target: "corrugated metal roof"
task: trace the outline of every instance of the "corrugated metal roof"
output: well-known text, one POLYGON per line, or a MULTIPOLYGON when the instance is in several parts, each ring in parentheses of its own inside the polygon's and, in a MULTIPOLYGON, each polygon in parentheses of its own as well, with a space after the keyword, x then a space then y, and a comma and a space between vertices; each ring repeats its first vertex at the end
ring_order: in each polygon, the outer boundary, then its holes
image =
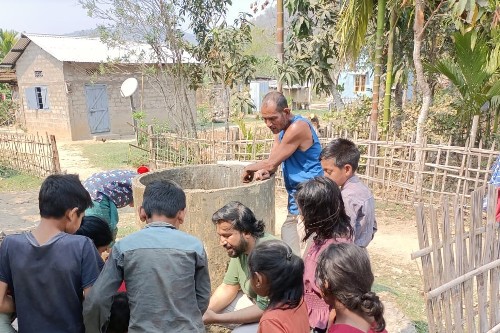
MULTIPOLYGON (((293 84, 292 86, 286 85, 288 84, 283 84, 282 87, 284 89, 304 89, 309 87, 304 85, 298 84, 293 84)), ((269 82, 269 87, 272 88, 276 89, 278 85, 278 81, 276 80, 268 80, 269 82)))
POLYGON ((16 43, 9 52, 4 58, 0 64, 0 68, 1 67, 13 68, 16 62, 24 51, 30 41, 29 38, 28 38, 23 35, 16 43))
MULTIPOLYGON (((75 37, 48 35, 32 34, 23 34, 21 38, 0 64, 0 66, 12 68, 29 43, 31 41, 60 61, 71 62, 104 63, 114 61, 121 63, 158 63, 158 58, 149 45, 131 42, 125 46, 111 47, 104 43, 99 38, 83 37, 75 37)), ((166 59, 161 59, 163 63, 173 63, 170 50, 164 49, 166 57, 166 59)), ((183 56, 183 63, 196 63, 196 60, 186 53, 183 56)))

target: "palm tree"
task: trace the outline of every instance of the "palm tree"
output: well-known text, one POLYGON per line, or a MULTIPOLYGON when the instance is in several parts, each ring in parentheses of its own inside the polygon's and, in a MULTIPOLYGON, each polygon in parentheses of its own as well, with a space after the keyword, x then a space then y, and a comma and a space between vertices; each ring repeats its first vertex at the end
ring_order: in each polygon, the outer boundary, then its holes
MULTIPOLYGON (((457 111, 458 119, 463 128, 469 130, 472 125, 472 120, 475 115, 481 115, 482 110, 490 111, 483 106, 492 104, 498 108, 497 101, 500 96, 500 82, 499 78, 500 70, 500 46, 496 46, 493 50, 490 50, 485 37, 473 30, 463 34, 458 32, 454 34, 454 41, 455 55, 454 59, 443 59, 432 65, 426 65, 427 69, 432 72, 441 74, 448 78, 458 91, 460 95, 461 99, 455 102, 454 106, 457 111)), ((489 125, 486 129, 486 134, 489 134, 489 125)), ((499 125, 495 124, 494 128, 499 125)), ((494 122, 498 122, 497 118, 494 122)))
MULTIPOLYGON (((353 61, 357 60, 360 51, 365 42, 368 23, 372 15, 375 4, 373 0, 354 0, 345 2, 340 15, 341 19, 337 36, 341 44, 340 52, 341 56, 348 57, 353 61)), ((374 76, 373 86, 372 109, 370 119, 370 139, 376 139, 380 83, 380 77, 382 73, 383 58, 382 56, 384 44, 383 38, 385 27, 386 0, 378 0, 377 5, 377 25, 375 47, 374 76)))
POLYGON ((17 41, 17 32, 13 30, 6 30, 0 29, 0 60, 4 58, 6 54, 7 54, 17 41))

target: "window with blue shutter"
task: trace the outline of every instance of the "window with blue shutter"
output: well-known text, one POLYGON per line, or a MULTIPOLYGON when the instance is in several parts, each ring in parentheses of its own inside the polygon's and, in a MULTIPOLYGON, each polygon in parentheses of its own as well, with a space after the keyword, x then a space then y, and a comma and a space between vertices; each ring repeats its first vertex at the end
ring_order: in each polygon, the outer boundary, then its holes
POLYGON ((25 88, 25 92, 27 107, 29 109, 34 110, 38 109, 38 106, 36 97, 36 93, 35 88, 31 87, 27 88, 25 88))
POLYGON ((41 109, 42 110, 49 110, 49 104, 48 91, 47 87, 43 86, 37 86, 35 87, 30 87, 25 89, 26 100, 28 109, 37 110, 41 109))

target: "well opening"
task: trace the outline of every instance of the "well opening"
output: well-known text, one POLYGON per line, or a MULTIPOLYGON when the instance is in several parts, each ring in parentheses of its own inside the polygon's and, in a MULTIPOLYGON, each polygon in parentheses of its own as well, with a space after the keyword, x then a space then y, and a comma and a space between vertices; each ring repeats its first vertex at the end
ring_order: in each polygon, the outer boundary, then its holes
MULTIPOLYGON (((258 219, 263 220, 266 225, 266 231, 274 235, 275 219, 275 184, 274 177, 264 181, 258 181, 243 185, 240 178, 243 167, 242 165, 194 165, 169 169, 158 170, 137 176, 133 181, 133 189, 134 203, 137 208, 141 206, 146 185, 156 180, 166 179, 175 181, 183 188, 186 194, 187 206, 187 212, 185 220, 180 229, 198 238, 204 243, 208 258, 211 278, 213 288, 217 287, 222 281, 229 259, 226 252, 220 245, 215 226, 211 220, 213 213, 231 201, 238 201, 250 208, 258 219)), ((145 225, 136 214, 136 221, 141 227, 145 225)))
POLYGON ((196 165, 192 166, 161 170, 145 174, 139 180, 141 184, 145 186, 152 181, 162 179, 173 180, 182 187, 185 191, 194 190, 213 190, 230 188, 235 187, 248 186, 241 183, 240 177, 241 171, 241 167, 235 167, 219 165, 196 165))

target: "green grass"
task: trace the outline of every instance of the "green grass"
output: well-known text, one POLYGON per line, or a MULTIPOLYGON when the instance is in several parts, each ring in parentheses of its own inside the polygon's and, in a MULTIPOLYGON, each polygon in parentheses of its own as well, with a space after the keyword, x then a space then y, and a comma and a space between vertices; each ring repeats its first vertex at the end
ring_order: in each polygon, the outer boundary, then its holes
POLYGON ((118 228, 117 239, 120 239, 132 233, 139 231, 140 229, 137 225, 133 224, 126 225, 122 225, 120 224, 118 228))
POLYGON ((304 117, 308 118, 310 114, 315 114, 320 120, 325 114, 329 114, 329 110, 327 109, 311 109, 309 110, 293 110, 292 113, 295 114, 299 114, 303 116, 304 117))
POLYGON ((131 146, 126 142, 104 142, 101 144, 85 144, 75 145, 73 146, 81 151, 83 156, 87 158, 92 166, 104 169, 122 168, 129 167, 137 167, 148 162, 147 153, 137 148, 131 146))
MULTIPOLYGON (((372 268, 376 277, 373 289, 376 292, 385 292, 389 297, 397 306, 412 322, 415 326, 417 332, 426 332, 428 331, 424 297, 422 293, 423 284, 416 261, 401 261, 398 259, 390 260, 385 254, 375 252, 371 254, 371 258, 372 268)), ((399 230, 403 230, 400 224, 406 224, 413 223, 414 217, 414 212, 407 206, 381 201, 376 201, 377 219, 383 221, 384 228, 393 230, 392 232, 399 230)))
POLYGON ((44 179, 31 175, 27 174, 0 166, 0 192, 23 191, 40 189, 39 188, 43 180, 44 179))
POLYGON ((382 273, 381 276, 376 277, 372 290, 377 293, 382 292, 387 292, 397 305, 400 310, 410 319, 415 326, 417 332, 421 333, 428 332, 428 327, 424 300, 419 290, 421 283, 420 277, 412 274, 403 274, 396 279, 392 276, 382 273))

